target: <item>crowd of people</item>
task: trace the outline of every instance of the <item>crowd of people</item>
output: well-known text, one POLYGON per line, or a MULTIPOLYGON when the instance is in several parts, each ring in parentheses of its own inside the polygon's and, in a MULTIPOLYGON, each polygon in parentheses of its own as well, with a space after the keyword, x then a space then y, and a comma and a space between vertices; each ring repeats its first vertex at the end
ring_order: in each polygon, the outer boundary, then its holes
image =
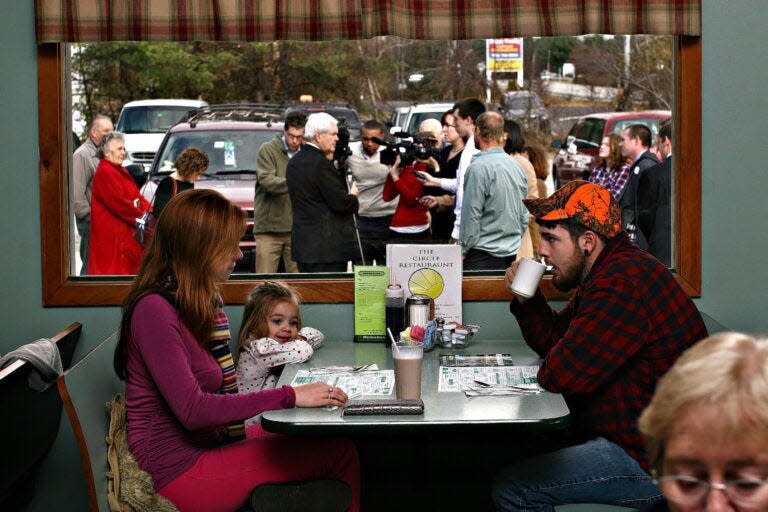
MULTIPOLYGON (((258 275, 285 272, 345 272, 352 264, 386 264, 386 244, 460 244, 466 270, 503 270, 518 257, 538 258, 539 232, 531 214, 520 226, 520 200, 547 197, 548 157, 542 148, 526 142, 519 123, 504 119, 501 137, 487 126, 501 115, 487 112, 483 101, 467 97, 442 114, 441 119, 424 119, 411 147, 392 156, 395 143, 378 120, 364 122, 360 140, 350 143, 345 158, 337 159, 338 123, 332 116, 293 111, 286 115, 283 133, 261 146, 257 154, 253 210, 254 270, 258 275), (501 148, 511 158, 495 160, 504 172, 480 171, 501 148), (479 129, 495 140, 480 142, 479 129), (472 204, 464 204, 468 189, 472 204), (511 182, 500 177, 516 176, 511 182), (462 217, 462 210, 473 212, 462 217)), ((81 274, 135 274, 143 247, 129 235, 136 229, 136 220, 149 210, 156 219, 171 196, 194 187, 194 182, 206 170, 208 156, 196 148, 189 148, 176 160, 173 173, 159 183, 153 203, 149 205, 129 180, 130 174, 122 165, 125 148, 107 152, 105 137, 122 140, 106 116, 95 117, 87 140, 73 155, 72 205, 80 240, 81 274), (101 225, 93 236, 92 207, 101 225), (122 261, 113 259, 107 246, 118 248, 122 261), (94 179, 97 167, 105 168, 102 179, 94 179)), ((663 123, 654 142, 648 127, 639 123, 604 138, 588 180, 608 189, 621 207, 623 228, 637 245, 671 267, 671 168, 672 142, 671 123, 663 123)))

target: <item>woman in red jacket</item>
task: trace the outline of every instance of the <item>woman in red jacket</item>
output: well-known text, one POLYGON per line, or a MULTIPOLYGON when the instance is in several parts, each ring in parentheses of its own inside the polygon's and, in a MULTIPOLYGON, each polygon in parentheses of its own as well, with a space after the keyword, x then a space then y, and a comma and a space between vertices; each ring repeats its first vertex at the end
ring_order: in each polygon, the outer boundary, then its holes
POLYGON ((136 229, 136 219, 141 217, 145 211, 151 210, 150 204, 141 194, 129 172, 122 164, 126 154, 124 137, 122 133, 113 131, 104 136, 99 151, 101 158, 94 175, 92 186, 91 209, 91 238, 89 248, 88 275, 129 275, 136 274, 141 261, 142 247, 133 237, 136 229))
POLYGON ((424 181, 429 175, 439 173, 441 163, 437 160, 441 145, 443 128, 439 120, 430 118, 421 122, 416 145, 423 151, 422 158, 414 159, 412 163, 400 169, 400 158, 396 160, 395 165, 389 168, 389 174, 384 184, 383 197, 384 201, 390 201, 399 195, 400 198, 389 229, 395 232, 391 243, 434 243, 429 208, 438 203, 426 199, 424 194, 430 194, 430 190, 425 190, 424 181))
POLYGON ((415 160, 411 164, 401 167, 399 156, 394 164, 389 167, 389 173, 384 184, 382 196, 384 201, 390 201, 399 196, 399 200, 390 225, 390 230, 394 233, 390 243, 431 243, 431 236, 429 208, 420 201, 424 194, 424 185, 417 179, 416 172, 426 173, 427 165, 425 161, 415 160))

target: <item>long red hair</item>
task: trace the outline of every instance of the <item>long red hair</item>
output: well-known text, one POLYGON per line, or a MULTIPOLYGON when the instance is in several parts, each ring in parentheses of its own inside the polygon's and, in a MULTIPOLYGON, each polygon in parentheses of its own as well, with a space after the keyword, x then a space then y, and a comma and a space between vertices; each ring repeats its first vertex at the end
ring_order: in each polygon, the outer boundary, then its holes
POLYGON ((150 244, 147 248, 140 268, 123 303, 120 336, 114 358, 114 366, 118 376, 124 379, 126 371, 126 354, 131 338, 131 322, 135 306, 143 296, 155 293, 162 295, 174 305, 182 321, 201 344, 208 342, 217 308, 218 286, 216 279, 217 270, 231 260, 246 227, 246 217, 242 209, 213 190, 200 189, 181 192, 170 201, 158 220, 150 244))

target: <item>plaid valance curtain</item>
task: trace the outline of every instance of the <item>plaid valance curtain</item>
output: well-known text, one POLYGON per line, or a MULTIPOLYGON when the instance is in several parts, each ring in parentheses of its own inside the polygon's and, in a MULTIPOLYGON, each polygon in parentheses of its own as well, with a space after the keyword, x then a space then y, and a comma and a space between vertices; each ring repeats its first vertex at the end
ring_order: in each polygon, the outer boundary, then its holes
POLYGON ((701 0, 36 0, 37 42, 158 41, 243 41, 356 39, 387 35, 416 39, 475 39, 522 36, 568 36, 593 33, 618 34, 658 34, 699 35, 701 30, 701 0))

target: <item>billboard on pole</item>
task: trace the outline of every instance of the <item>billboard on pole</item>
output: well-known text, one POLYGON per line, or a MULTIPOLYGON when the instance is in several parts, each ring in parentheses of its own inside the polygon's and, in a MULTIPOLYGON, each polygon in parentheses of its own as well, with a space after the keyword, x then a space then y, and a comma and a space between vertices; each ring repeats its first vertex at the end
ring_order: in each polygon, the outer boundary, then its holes
POLYGON ((486 67, 488 74, 497 73, 516 73, 518 85, 523 86, 523 38, 503 38, 501 39, 486 39, 486 67))

